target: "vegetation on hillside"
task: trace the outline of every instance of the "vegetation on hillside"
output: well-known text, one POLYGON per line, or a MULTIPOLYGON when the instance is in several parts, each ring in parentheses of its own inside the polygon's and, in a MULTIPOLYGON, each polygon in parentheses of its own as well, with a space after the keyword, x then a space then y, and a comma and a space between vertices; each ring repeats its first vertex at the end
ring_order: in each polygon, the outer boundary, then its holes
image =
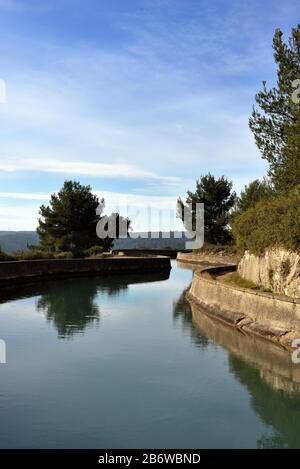
POLYGON ((246 249, 255 254, 262 254, 268 248, 276 246, 300 252, 300 104, 293 99, 294 87, 294 81, 300 77, 300 23, 292 31, 288 43, 283 43, 283 36, 281 30, 276 30, 273 41, 274 57, 277 68, 277 86, 267 90, 266 82, 263 82, 263 89, 255 97, 259 109, 254 108, 250 122, 250 127, 254 134, 255 140, 263 158, 269 162, 268 181, 254 181, 248 185, 237 200, 232 219, 232 231, 238 247, 242 251, 246 249))
POLYGON ((263 253, 267 248, 277 246, 296 251, 300 251, 300 186, 298 186, 286 194, 278 195, 262 200, 241 214, 235 217, 233 225, 233 231, 238 249, 243 250, 249 250, 250 252, 258 255, 263 253))
POLYGON ((235 216, 239 215, 244 212, 248 209, 254 207, 255 204, 261 200, 266 199, 275 194, 274 190, 267 179, 262 180, 257 179, 244 186, 244 188, 236 199, 235 203, 234 208, 231 214, 231 220, 235 219, 235 216))

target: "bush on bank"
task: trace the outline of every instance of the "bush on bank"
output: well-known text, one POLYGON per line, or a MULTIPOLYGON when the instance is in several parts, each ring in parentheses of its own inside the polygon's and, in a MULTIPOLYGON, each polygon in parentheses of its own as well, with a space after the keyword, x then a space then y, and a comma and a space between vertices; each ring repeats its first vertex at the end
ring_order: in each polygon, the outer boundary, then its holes
MULTIPOLYGON (((64 251, 54 252, 45 250, 38 246, 32 246, 25 250, 24 251, 20 250, 16 251, 10 254, 5 253, 0 249, 0 261, 10 261, 31 260, 64 259, 71 259, 75 257, 71 251, 64 251)), ((96 257, 104 252, 103 248, 99 246, 94 246, 89 249, 77 255, 81 258, 90 257, 96 257)))
POLYGON ((278 247, 298 252, 300 251, 300 185, 287 194, 275 196, 259 201, 254 207, 250 208, 234 219, 232 228, 237 247, 241 251, 247 250, 254 254, 259 255, 263 254, 267 248, 278 247))
POLYGON ((207 243, 209 242, 204 242, 203 246, 201 248, 193 250, 193 253, 198 254, 210 254, 215 255, 213 254, 220 255, 233 255, 237 254, 237 248, 235 244, 234 243, 222 244, 216 243, 218 244, 207 243))

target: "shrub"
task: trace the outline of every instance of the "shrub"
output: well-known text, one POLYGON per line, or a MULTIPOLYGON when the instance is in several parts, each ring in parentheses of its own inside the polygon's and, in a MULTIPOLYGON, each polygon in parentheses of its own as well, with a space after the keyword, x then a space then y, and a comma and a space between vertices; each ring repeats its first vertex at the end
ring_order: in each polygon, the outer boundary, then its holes
POLYGON ((198 249, 194 249, 193 252, 196 253, 222 254, 229 255, 235 254, 237 253, 237 249, 235 245, 236 244, 213 244, 205 242, 202 247, 202 248, 198 249))
POLYGON ((11 261, 15 260, 14 257, 2 251, 1 247, 0 249, 0 262, 3 261, 11 261))
POLYGON ((30 249, 26 251, 16 251, 11 255, 13 256, 15 260, 33 260, 46 259, 50 259, 54 257, 53 253, 42 250, 34 249, 30 249))
POLYGON ((233 232, 236 242, 238 248, 243 251, 248 250, 252 253, 258 255, 263 254, 266 249, 272 247, 281 247, 289 250, 296 251, 300 251, 300 192, 298 188, 285 195, 273 196, 266 200, 262 200, 254 206, 235 218, 233 224, 233 232))
POLYGON ((260 288, 258 284, 255 283, 240 276, 241 275, 237 272, 234 272, 232 273, 226 277, 226 283, 231 283, 241 288, 255 289, 259 289, 260 288))
POLYGON ((241 275, 237 272, 233 272, 225 278, 225 282, 236 286, 242 288, 254 290, 259 290, 263 292, 272 292, 272 290, 268 288, 264 287, 253 282, 240 276, 241 275))
POLYGON ((62 251, 55 254, 55 256, 56 259, 69 259, 74 258, 74 256, 72 252, 70 251, 62 251))
POLYGON ((95 245, 85 251, 84 254, 86 257, 95 256, 102 254, 104 252, 104 248, 101 246, 95 245))

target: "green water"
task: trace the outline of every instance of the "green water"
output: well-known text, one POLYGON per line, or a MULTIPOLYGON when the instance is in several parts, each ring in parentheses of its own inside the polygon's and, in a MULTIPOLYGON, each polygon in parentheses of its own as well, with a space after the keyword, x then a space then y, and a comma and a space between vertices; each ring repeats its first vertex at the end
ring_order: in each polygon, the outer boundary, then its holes
POLYGON ((0 338, 5 340, 7 348, 7 364, 0 364, 0 447, 5 448, 135 448, 177 448, 300 447, 300 365, 292 365, 289 354, 271 344, 243 335, 212 320, 201 311, 191 307, 184 299, 184 289, 190 284, 192 271, 176 267, 175 262, 170 275, 119 276, 65 280, 36 284, 1 293, 0 318, 0 338))

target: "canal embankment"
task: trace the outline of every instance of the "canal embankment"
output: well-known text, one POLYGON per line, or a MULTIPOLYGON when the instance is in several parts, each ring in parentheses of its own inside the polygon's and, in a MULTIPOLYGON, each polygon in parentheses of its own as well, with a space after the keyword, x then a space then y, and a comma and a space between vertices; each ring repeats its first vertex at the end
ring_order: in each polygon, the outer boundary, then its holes
POLYGON ((170 271, 171 267, 170 257, 155 255, 151 256, 106 256, 101 258, 69 259, 61 259, 8 261, 0 262, 0 287, 50 278, 69 277, 91 275, 108 275, 115 274, 140 273, 170 271))
POLYGON ((244 332, 254 334, 279 344, 288 349, 292 347, 293 340, 300 337, 300 300, 281 295, 246 288, 242 288, 222 281, 225 271, 235 270, 233 265, 219 267, 215 266, 200 268, 194 272, 192 283, 187 295, 189 301, 201 307, 204 312, 231 326, 235 327, 244 332))
POLYGON ((177 257, 177 261, 191 264, 204 265, 232 265, 236 266, 238 262, 238 257, 234 254, 230 255, 225 253, 213 253, 204 251, 200 253, 195 253, 192 251, 188 252, 178 252, 177 257))

